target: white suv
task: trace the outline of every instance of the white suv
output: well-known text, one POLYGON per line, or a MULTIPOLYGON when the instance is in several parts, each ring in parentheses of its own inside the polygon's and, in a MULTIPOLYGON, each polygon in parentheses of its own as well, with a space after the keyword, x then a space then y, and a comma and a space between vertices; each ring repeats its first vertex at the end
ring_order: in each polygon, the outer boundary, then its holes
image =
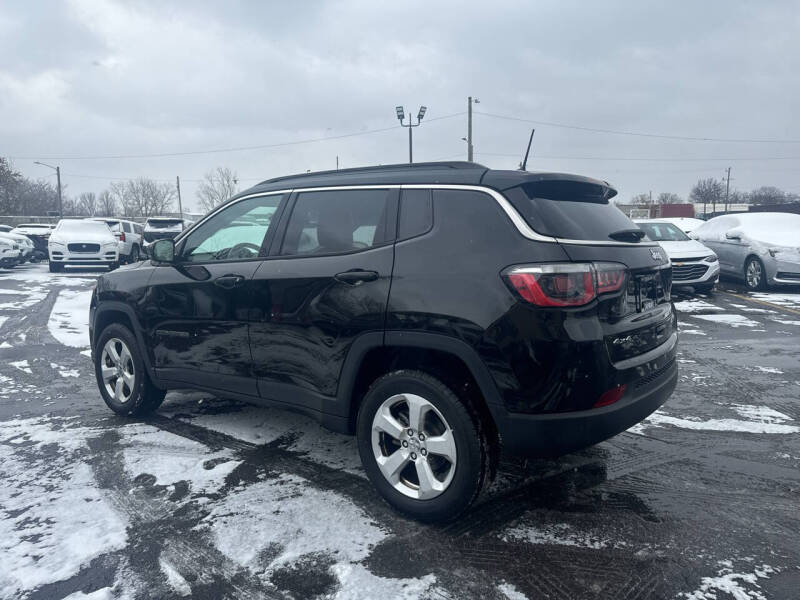
POLYGON ((112 269, 119 265, 118 241, 105 223, 91 220, 61 220, 52 233, 48 242, 50 272, 59 272, 63 270, 65 265, 74 265, 87 266, 91 265, 106 266, 112 269))
POLYGON ((121 262, 134 263, 139 261, 142 253, 143 243, 143 227, 139 224, 131 221, 114 218, 98 217, 94 217, 92 220, 104 222, 109 228, 118 241, 118 248, 121 262))

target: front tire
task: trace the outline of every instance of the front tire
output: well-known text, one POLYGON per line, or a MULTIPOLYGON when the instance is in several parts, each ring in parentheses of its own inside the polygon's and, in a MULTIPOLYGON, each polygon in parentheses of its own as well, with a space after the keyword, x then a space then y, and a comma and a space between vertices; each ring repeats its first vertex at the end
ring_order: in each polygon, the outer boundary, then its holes
POLYGON ((127 327, 119 324, 112 324, 102 331, 95 348, 95 371, 97 383, 104 401, 111 410, 122 416, 140 416, 148 414, 157 409, 163 401, 166 392, 155 387, 148 376, 135 336, 127 327))
POLYGON ((762 261, 758 257, 750 256, 745 263, 744 271, 745 285, 749 290, 758 291, 762 291, 766 289, 766 272, 762 261))
POLYGON ((479 416, 467 399, 461 399, 441 381, 423 371, 399 370, 383 376, 373 383, 360 406, 357 422, 357 440, 362 463, 370 480, 387 502, 400 511, 423 522, 454 520, 473 503, 490 477, 493 450, 479 416))

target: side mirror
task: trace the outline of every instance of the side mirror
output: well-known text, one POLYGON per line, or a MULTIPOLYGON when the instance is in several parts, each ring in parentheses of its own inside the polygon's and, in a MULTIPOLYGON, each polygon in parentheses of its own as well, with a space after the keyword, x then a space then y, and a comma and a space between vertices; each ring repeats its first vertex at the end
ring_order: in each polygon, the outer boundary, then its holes
POLYGON ((175 254, 175 245, 173 239, 162 239, 154 242, 149 249, 153 260, 157 262, 170 263, 174 262, 175 254))
POLYGON ((725 234, 725 238, 731 240, 741 240, 741 236, 738 232, 732 231, 727 231, 725 234))

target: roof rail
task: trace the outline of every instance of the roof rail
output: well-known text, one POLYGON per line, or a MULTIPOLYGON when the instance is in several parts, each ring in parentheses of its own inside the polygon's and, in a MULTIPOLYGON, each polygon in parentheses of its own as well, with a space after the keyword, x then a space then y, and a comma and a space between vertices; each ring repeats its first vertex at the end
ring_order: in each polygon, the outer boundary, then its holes
POLYGON ((486 166, 474 162, 462 161, 443 161, 439 162, 404 163, 396 164, 369 166, 335 170, 317 171, 283 176, 262 181, 258 185, 278 182, 292 179, 325 175, 369 172, 396 171, 412 169, 480 169, 487 170, 486 166))

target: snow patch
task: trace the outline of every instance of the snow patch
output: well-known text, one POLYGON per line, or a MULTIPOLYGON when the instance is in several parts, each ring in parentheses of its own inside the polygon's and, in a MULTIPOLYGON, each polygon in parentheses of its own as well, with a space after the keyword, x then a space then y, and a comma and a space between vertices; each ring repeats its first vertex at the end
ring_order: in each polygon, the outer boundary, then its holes
POLYGON ((528 600, 527 596, 522 593, 516 589, 515 585, 505 582, 503 582, 497 586, 498 590, 509 600, 528 600))
POLYGON ((433 574, 429 574, 419 579, 393 579, 378 577, 369 572, 362 564, 340 564, 332 565, 332 570, 341 583, 334 597, 335 600, 361 600, 365 598, 382 598, 402 600, 415 600, 423 596, 437 581, 433 574))
POLYGON ((688 313, 697 313, 711 311, 720 311, 724 309, 713 304, 699 299, 691 299, 678 302, 675 303, 675 307, 679 312, 688 313))
POLYGON ((203 444, 151 426, 137 423, 124 426, 119 430, 124 440, 123 458, 126 471, 134 478, 145 473, 154 476, 158 485, 171 485, 181 481, 189 481, 192 492, 205 494, 214 491, 223 485, 225 478, 242 462, 233 458, 233 450, 211 451, 203 444))
POLYGON ((773 321, 778 323, 787 325, 800 326, 800 320, 788 320, 773 318, 773 321))
POLYGON ((782 374, 784 372, 777 368, 772 367, 756 366, 755 365, 754 369, 765 373, 782 374))
POLYGON ((762 324, 761 323, 750 319, 742 315, 734 314, 713 314, 707 315, 697 314, 693 317, 700 319, 728 325, 734 328, 743 327, 756 327, 762 324))
POLYGON ((93 290, 73 290, 67 289, 60 292, 53 307, 47 326, 50 332, 56 340, 67 346, 79 348, 85 348, 89 346, 89 307, 93 290))
POLYGON ((159 562, 161 570, 164 574, 166 576, 168 585, 181 596, 187 596, 191 594, 191 587, 184 577, 173 567, 163 559, 159 558, 159 562))
POLYGON ((574 530, 569 524, 563 523, 547 524, 543 527, 523 526, 517 526, 508 529, 499 536, 505 541, 516 541, 521 540, 533 544, 569 546, 597 549, 601 549, 616 545, 614 543, 603 539, 591 532, 579 531, 574 530))
POLYGON ((330 554, 339 562, 356 562, 365 559, 373 546, 385 538, 387 534, 355 505, 337 493, 312 487, 307 480, 294 475, 282 474, 274 478, 232 490, 214 506, 200 527, 210 527, 219 549, 233 561, 244 566, 254 566, 263 571, 263 566, 257 565, 258 558, 266 548, 278 548, 277 553, 266 567, 270 570, 294 561, 303 555, 320 552, 330 554), (241 540, 251 540, 246 545, 241 540))
POLYGON ((758 580, 767 578, 779 570, 765 564, 756 567, 752 573, 733 573, 731 561, 719 561, 720 568, 717 572, 717 577, 702 577, 700 588, 690 593, 683 593, 682 597, 688 600, 715 600, 719 598, 732 598, 736 600, 767 600, 767 596, 763 592, 762 588, 758 584, 758 580))
POLYGON ((750 433, 787 434, 800 432, 800 427, 769 421, 749 421, 734 419, 713 419, 707 420, 673 417, 657 411, 640 424, 639 428, 627 430, 636 433, 641 434, 646 426, 660 426, 669 425, 684 429, 704 431, 720 431, 750 433))
POLYGON ((69 419, 36 418, 0 422, 0 504, 3 508, 0 519, 0 553, 3 557, 3 567, 0 571, 0 597, 14 597, 45 584, 63 580, 75 575, 93 559, 101 555, 124 548, 127 542, 125 521, 117 514, 96 485, 92 470, 84 460, 88 455, 86 440, 98 434, 102 430, 80 427, 68 427, 69 419))
POLYGON ((695 335, 700 335, 705 336, 708 334, 707 333, 697 329, 679 329, 680 333, 684 334, 695 335))
POLYGON ((27 359, 20 361, 9 362, 9 365, 29 374, 33 374, 27 359))

